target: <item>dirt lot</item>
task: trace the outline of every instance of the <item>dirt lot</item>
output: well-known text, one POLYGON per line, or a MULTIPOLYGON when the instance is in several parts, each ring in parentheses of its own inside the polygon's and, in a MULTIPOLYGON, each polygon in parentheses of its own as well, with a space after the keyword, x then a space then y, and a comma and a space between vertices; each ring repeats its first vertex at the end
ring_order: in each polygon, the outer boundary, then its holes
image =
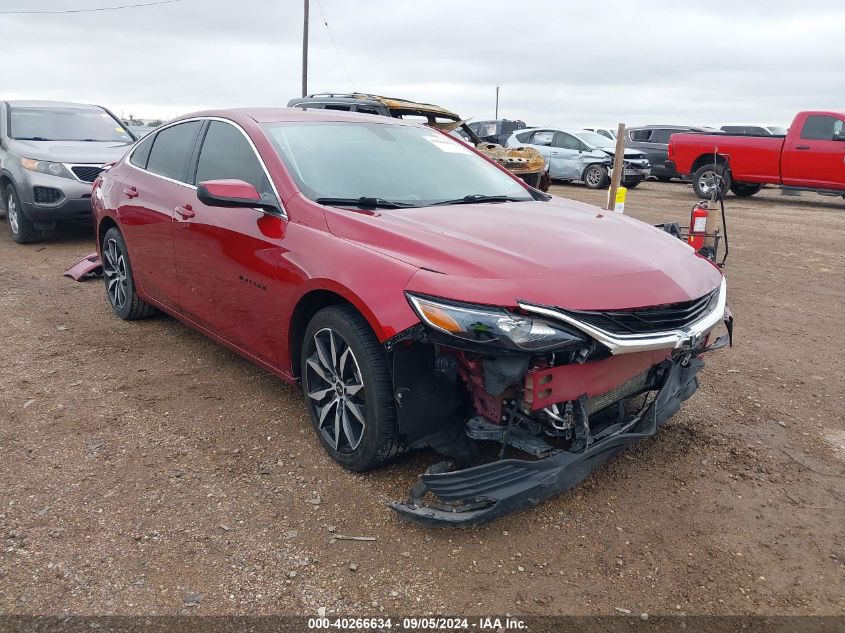
MULTIPOLYGON (((78 283, 60 276, 67 264, 93 249, 91 231, 76 230, 26 248, 0 236, 0 411, 0 613, 167 614, 315 613, 322 606, 331 614, 616 614, 615 607, 658 614, 844 614, 845 610, 845 359, 842 340, 845 288, 845 202, 810 194, 790 198, 770 189, 749 200, 728 199, 732 248, 728 265, 729 301, 737 320, 735 347, 708 356, 700 392, 653 438, 628 449, 577 488, 533 509, 469 531, 428 530, 399 522, 385 502, 406 495, 417 474, 437 458, 427 452, 367 476, 345 473, 326 456, 309 426, 300 393, 168 317, 126 324, 111 315, 100 281, 78 283), (336 534, 377 537, 375 542, 332 540, 336 534)), ((630 193, 626 212, 645 221, 684 220, 695 198, 686 185, 649 183, 630 193)), ((599 203, 605 195, 574 185, 554 188, 563 196, 599 203)))

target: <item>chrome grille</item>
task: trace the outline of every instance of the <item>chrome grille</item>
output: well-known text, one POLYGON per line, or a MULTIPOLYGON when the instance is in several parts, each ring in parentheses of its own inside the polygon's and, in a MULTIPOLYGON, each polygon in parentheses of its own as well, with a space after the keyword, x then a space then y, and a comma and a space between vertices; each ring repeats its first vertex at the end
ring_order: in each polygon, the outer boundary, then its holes
POLYGON ((566 311, 570 316, 589 325, 614 334, 640 334, 671 331, 685 328, 703 317, 714 308, 718 298, 719 288, 697 299, 689 301, 650 307, 625 310, 591 311, 566 311))

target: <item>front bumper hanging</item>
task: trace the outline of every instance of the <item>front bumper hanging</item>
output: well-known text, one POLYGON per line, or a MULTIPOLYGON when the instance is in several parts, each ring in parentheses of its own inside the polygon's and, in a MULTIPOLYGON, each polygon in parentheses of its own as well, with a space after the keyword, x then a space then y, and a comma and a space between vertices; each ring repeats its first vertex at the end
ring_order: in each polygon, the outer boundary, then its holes
POLYGON ((506 459, 452 472, 443 472, 447 467, 440 463, 420 477, 406 502, 393 501, 391 505, 403 519, 429 526, 471 527, 515 511, 533 506, 580 483, 595 468, 636 440, 654 435, 658 426, 675 414, 681 406, 698 388, 697 374, 704 364, 698 357, 687 358, 685 365, 679 360, 672 361, 652 402, 640 413, 636 422, 629 428, 589 445, 581 452, 561 452, 537 461, 506 459), (423 499, 429 492, 437 498, 432 504, 425 504, 423 499))

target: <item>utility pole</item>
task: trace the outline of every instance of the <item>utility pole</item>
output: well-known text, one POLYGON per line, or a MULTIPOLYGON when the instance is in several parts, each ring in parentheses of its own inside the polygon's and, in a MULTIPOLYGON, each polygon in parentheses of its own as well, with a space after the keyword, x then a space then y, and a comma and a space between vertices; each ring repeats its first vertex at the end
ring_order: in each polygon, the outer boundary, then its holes
POLYGON ((307 96, 307 83, 308 61, 308 45, 309 23, 309 0, 304 0, 304 11, 303 34, 302 59, 302 97, 307 96))
POLYGON ((495 114, 494 119, 498 120, 499 98, 499 92, 500 88, 497 84, 496 89, 495 114))

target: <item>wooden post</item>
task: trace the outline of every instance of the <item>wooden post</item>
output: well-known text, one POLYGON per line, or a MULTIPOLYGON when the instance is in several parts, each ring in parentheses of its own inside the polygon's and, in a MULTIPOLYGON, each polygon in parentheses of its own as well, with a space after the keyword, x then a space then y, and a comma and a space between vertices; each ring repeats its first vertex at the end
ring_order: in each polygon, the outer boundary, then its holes
POLYGON ((624 165, 624 145, 625 123, 618 123, 615 154, 613 164, 611 183, 608 194, 606 209, 610 211, 614 210, 617 191, 621 182, 624 165))

